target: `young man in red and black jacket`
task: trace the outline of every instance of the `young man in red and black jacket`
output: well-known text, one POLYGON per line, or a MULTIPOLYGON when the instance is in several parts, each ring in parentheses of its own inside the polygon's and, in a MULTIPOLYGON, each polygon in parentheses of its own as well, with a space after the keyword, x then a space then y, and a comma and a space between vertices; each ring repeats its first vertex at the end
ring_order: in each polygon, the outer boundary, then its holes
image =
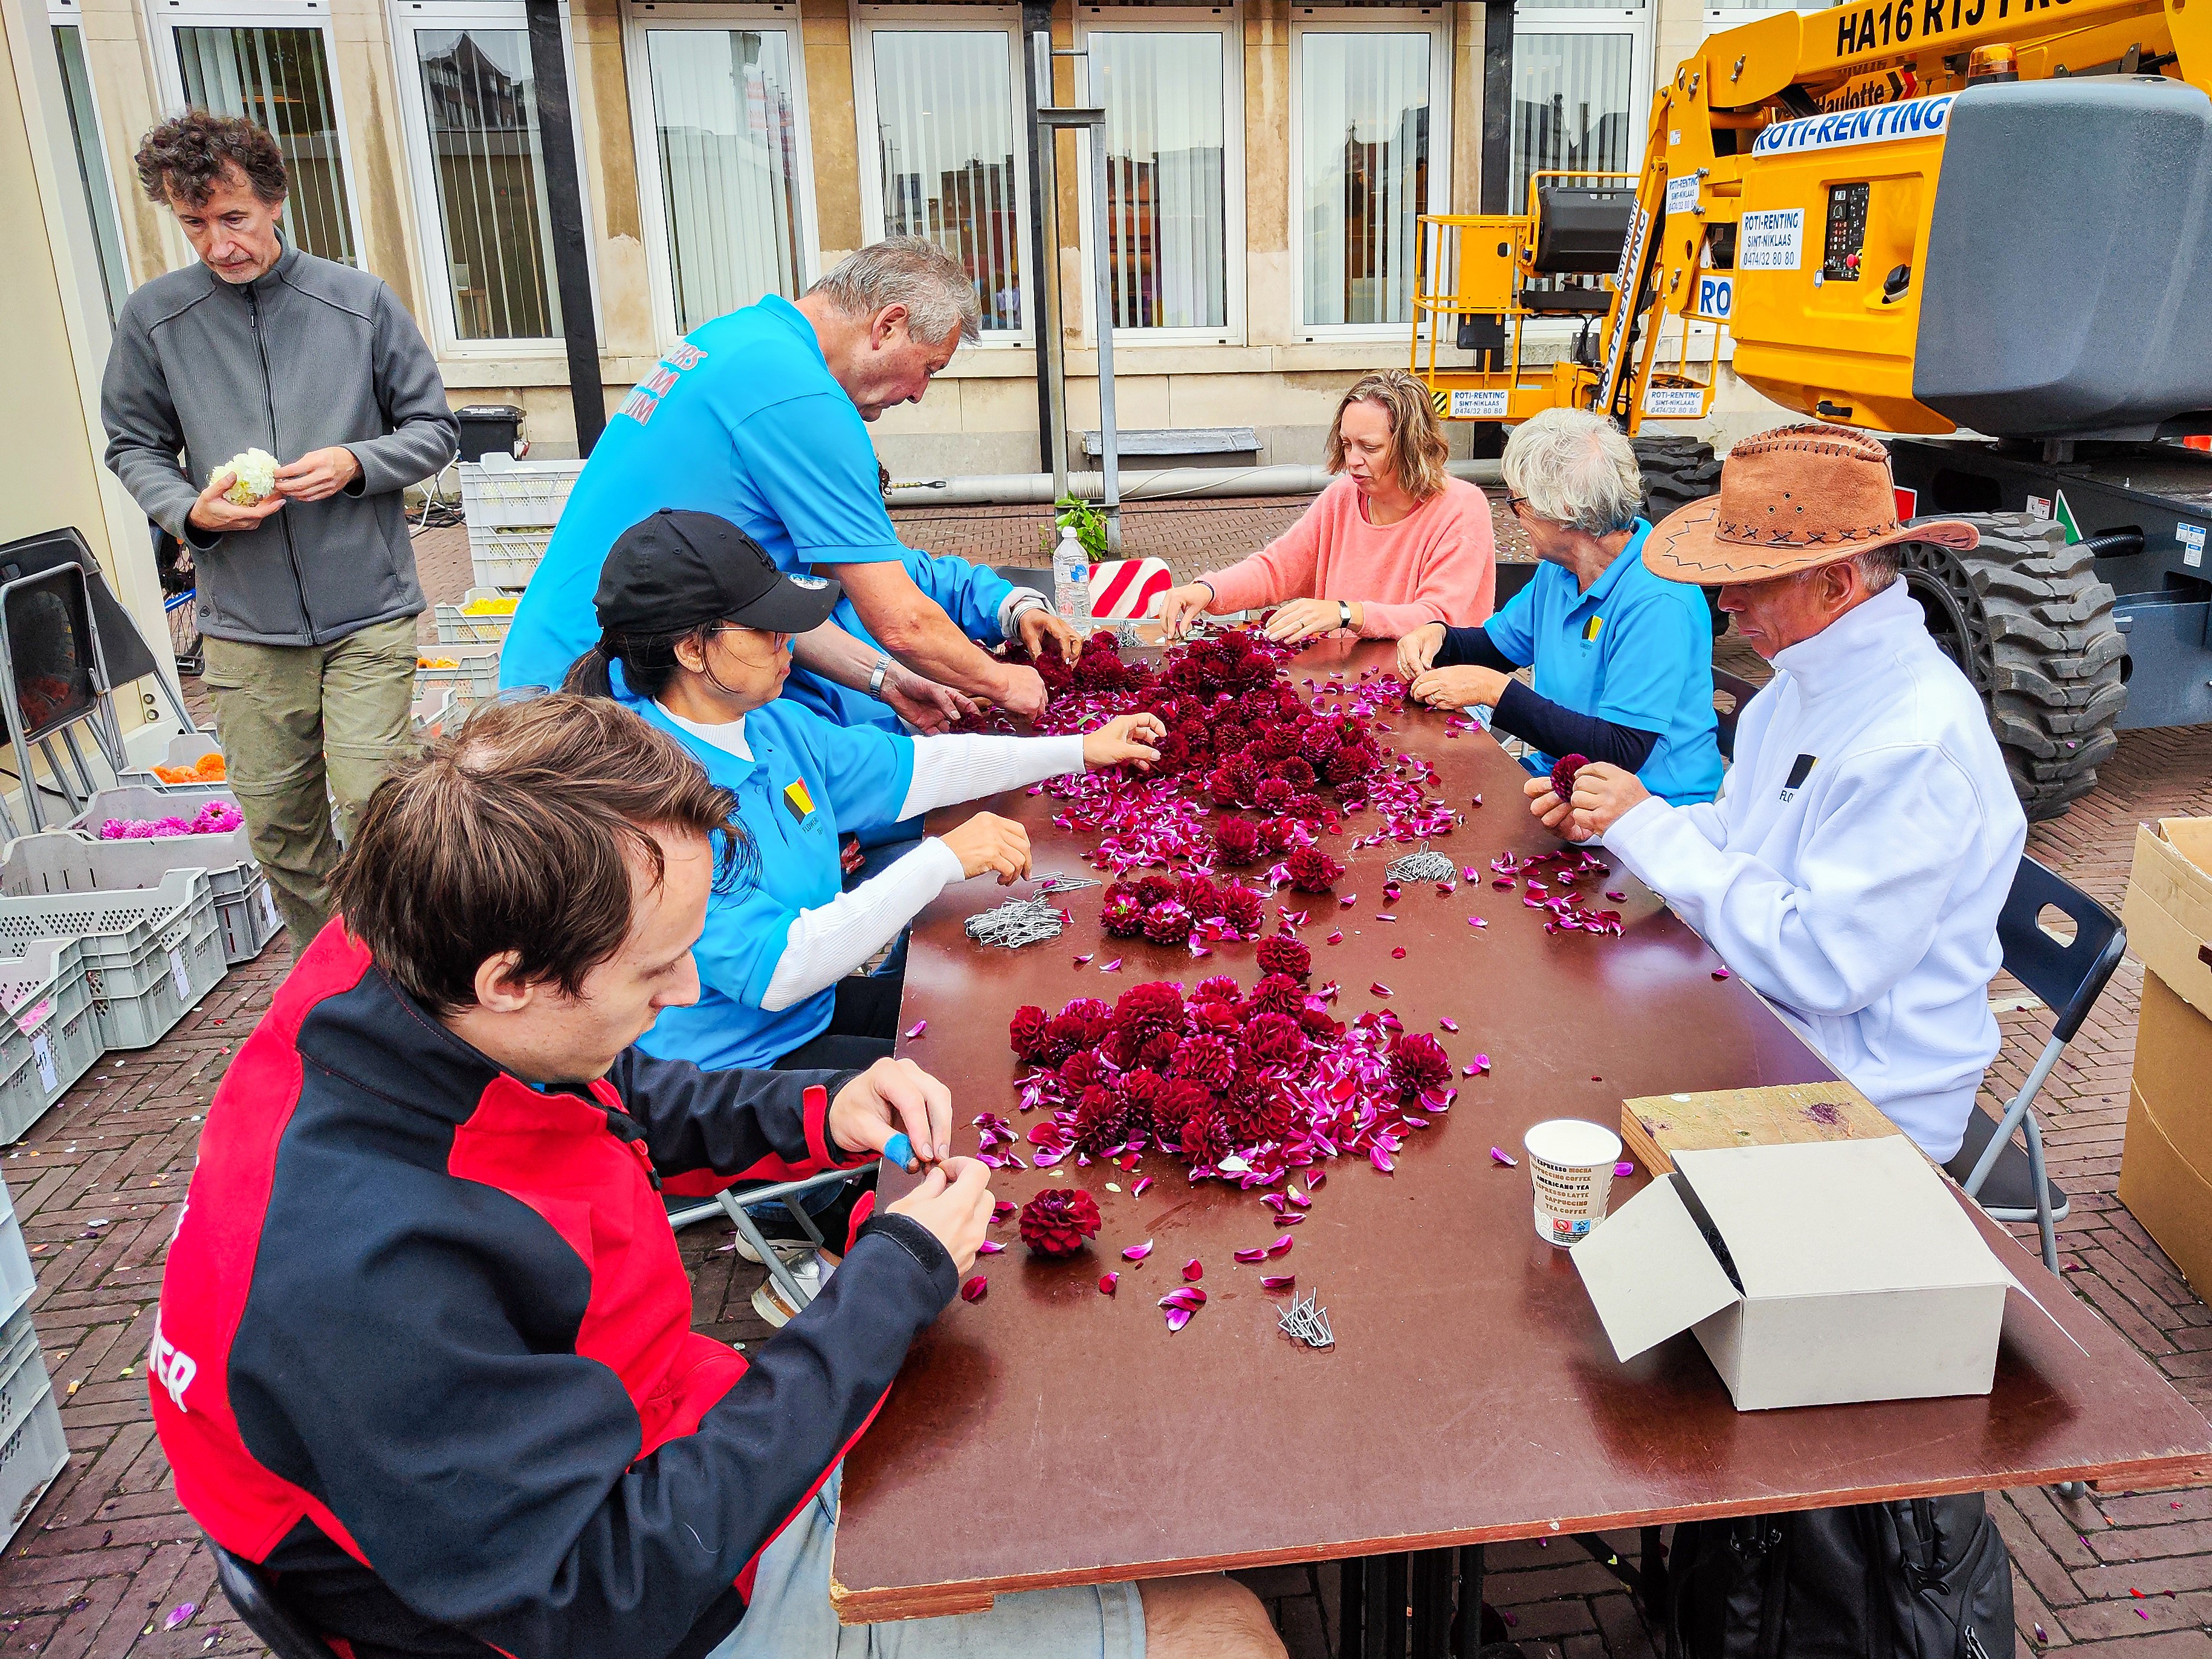
MULTIPOLYGON (((696 996, 691 953, 714 881, 738 877, 748 849, 722 796, 674 743, 613 703, 558 696, 491 706, 379 787, 338 873, 342 916, 313 941, 234 1061, 210 1110, 186 1207, 170 1251, 149 1370, 155 1423, 184 1504, 217 1542, 273 1574, 280 1598, 351 1659, 401 1656, 836 1656, 873 1649, 866 1629, 840 1632, 827 1596, 837 1462, 873 1416, 913 1338, 944 1310, 977 1253, 994 1203, 981 1165, 950 1156, 950 1095, 908 1060, 855 1073, 706 1073, 631 1047, 659 1011, 696 996), (815 1302, 751 1359, 690 1330, 690 1288, 658 1192, 658 1173, 703 1170, 768 1180, 869 1161, 898 1129, 933 1158, 916 1191, 858 1225, 844 1265, 815 1302)), ((901 1654, 1170 1656, 1280 1652, 1251 1597, 1215 1579, 1004 1596, 990 1613, 900 1628, 901 1654)))

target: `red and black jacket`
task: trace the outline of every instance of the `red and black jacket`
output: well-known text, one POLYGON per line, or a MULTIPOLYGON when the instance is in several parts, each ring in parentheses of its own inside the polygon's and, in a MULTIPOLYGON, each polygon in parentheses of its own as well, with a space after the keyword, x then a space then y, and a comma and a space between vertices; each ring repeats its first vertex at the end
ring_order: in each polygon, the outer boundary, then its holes
POLYGON ((237 1056, 210 1110, 187 1203, 167 1260, 149 1372, 154 1417, 184 1504, 218 1543, 278 1574, 280 1593, 306 1620, 359 1655, 703 1655, 737 1626, 757 1553, 816 1490, 880 1403, 911 1341, 951 1300, 957 1273, 933 1237, 903 1216, 869 1220, 820 1297, 748 1362, 726 1345, 691 1332, 692 1294, 653 1173, 705 1170, 768 1180, 862 1162, 827 1139, 827 1092, 850 1074, 705 1072, 629 1050, 600 1083, 544 1092, 505 1073, 396 988, 335 922, 312 944, 237 1056))

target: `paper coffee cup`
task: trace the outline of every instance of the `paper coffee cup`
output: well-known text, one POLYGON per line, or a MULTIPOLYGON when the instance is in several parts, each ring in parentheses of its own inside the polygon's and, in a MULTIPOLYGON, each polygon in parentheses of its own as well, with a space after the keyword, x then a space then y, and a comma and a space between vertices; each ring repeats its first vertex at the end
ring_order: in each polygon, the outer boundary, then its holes
POLYGON ((1622 1144, 1617 1133, 1598 1124, 1573 1118, 1542 1121, 1528 1130, 1523 1139, 1534 1188, 1534 1221, 1538 1236, 1553 1245, 1565 1247, 1579 1242, 1606 1215, 1613 1166, 1621 1156, 1622 1144))

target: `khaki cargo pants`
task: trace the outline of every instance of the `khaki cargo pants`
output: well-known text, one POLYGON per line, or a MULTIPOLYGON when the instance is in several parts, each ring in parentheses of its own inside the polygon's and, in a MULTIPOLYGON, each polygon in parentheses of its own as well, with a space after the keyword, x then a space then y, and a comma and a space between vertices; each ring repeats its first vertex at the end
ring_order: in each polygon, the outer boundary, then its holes
POLYGON ((331 915, 330 882, 343 837, 349 839, 358 813, 392 759, 410 743, 410 712, 416 659, 416 621, 399 617, 320 647, 276 647, 205 637, 204 682, 212 693, 219 740, 226 760, 228 787, 238 796, 252 846, 289 927, 295 954, 303 950, 331 915))

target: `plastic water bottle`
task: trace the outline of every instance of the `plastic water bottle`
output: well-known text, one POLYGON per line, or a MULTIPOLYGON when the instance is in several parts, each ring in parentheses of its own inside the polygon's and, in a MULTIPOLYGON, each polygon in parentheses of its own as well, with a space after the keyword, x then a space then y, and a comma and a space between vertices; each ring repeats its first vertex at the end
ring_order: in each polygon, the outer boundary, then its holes
POLYGON ((1072 623, 1088 621, 1091 614, 1089 585, 1090 560, 1073 526, 1062 526, 1053 559, 1055 609, 1061 617, 1072 623))

